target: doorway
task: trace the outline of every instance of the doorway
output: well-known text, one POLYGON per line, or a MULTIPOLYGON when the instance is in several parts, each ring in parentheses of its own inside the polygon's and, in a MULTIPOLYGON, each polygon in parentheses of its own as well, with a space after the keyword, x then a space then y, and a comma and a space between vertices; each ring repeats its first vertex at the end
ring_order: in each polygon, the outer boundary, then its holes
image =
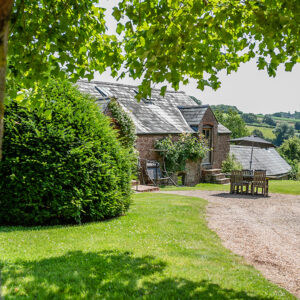
MULTIPOLYGON (((204 137, 207 141, 207 143, 210 150, 212 147, 212 136, 213 128, 210 126, 205 126, 202 131, 202 133, 204 137)), ((209 151, 208 151, 202 161, 202 164, 211 164, 212 162, 212 150, 211 150, 209 151)))

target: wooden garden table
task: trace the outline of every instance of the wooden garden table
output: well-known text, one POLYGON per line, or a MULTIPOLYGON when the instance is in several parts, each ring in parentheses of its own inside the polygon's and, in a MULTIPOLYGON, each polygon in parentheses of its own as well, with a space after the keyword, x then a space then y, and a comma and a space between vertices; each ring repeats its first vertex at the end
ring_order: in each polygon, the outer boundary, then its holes
MULTIPOLYGON (((243 181, 249 182, 249 184, 251 184, 254 178, 254 175, 243 175, 243 181)), ((266 182, 267 196, 268 194, 269 186, 269 182, 270 176, 266 177, 266 182)), ((252 194, 248 192, 247 194, 252 194)))

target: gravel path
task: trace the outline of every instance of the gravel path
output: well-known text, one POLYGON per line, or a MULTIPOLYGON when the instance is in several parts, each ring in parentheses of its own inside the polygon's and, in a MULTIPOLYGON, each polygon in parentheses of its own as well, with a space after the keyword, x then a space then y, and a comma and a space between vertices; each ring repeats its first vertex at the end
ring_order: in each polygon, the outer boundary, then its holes
POLYGON ((266 278, 288 290, 296 296, 300 298, 300 196, 275 194, 272 194, 267 198, 255 196, 232 195, 224 192, 210 191, 199 191, 171 191, 162 193, 167 193, 199 197, 208 200, 207 215, 208 226, 218 234, 222 240, 223 245, 235 253, 244 257, 248 263, 254 266, 263 273, 266 278))

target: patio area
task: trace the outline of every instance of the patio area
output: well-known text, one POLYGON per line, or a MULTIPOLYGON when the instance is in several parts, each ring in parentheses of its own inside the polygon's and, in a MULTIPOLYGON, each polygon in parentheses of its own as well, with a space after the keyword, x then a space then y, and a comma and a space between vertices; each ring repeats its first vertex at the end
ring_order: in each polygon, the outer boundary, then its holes
POLYGON ((207 213, 207 219, 209 227, 219 235, 223 242, 223 245, 235 253, 244 257, 247 262, 262 272, 264 276, 273 282, 283 287, 298 297, 300 297, 300 196, 275 194, 269 194, 269 197, 234 194, 230 194, 226 192, 191 190, 189 191, 167 191, 163 193, 168 193, 198 197, 208 200, 207 213))

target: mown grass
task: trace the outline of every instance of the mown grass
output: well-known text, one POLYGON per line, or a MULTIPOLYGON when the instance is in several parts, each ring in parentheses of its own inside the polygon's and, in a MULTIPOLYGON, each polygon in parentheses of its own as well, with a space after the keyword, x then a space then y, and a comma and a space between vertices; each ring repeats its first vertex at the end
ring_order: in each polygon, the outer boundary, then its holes
POLYGON ((140 194, 134 196, 134 201, 129 213, 125 216, 107 221, 79 226, 26 228, 20 227, 0 227, 0 259, 2 292, 6 300, 11 299, 133 299, 137 298, 150 299, 243 299, 253 300, 296 299, 286 291, 270 283, 257 271, 252 267, 245 265, 242 259, 224 248, 216 234, 208 229, 205 219, 205 209, 206 201, 198 198, 161 194, 140 194))
MULTIPOLYGON (((284 180, 270 180, 269 183, 269 191, 270 193, 291 194, 296 195, 300 195, 300 181, 284 180)), ((205 183, 201 183, 197 185, 192 187, 180 186, 177 187, 173 186, 162 187, 161 189, 166 191, 170 190, 209 190, 224 191, 228 191, 229 193, 230 185, 224 185, 205 183)))
POLYGON ((258 129, 263 133, 264 137, 272 140, 275 139, 275 136, 273 132, 274 129, 272 128, 261 127, 257 126, 252 126, 248 125, 246 126, 250 132, 251 133, 254 131, 252 130, 258 129))

